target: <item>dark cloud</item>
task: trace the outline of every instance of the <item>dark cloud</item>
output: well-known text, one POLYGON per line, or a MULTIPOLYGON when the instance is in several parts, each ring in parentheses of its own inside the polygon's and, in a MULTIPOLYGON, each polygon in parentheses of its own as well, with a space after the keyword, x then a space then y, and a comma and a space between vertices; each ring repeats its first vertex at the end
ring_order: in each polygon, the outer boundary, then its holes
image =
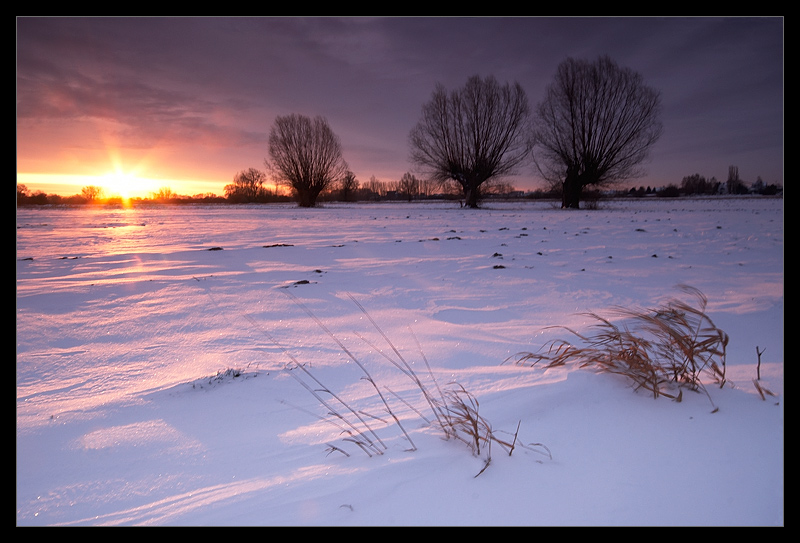
POLYGON ((266 153, 266 137, 276 115, 295 113, 326 116, 343 143, 347 159, 359 178, 397 178, 409 169, 406 137, 438 82, 455 89, 473 74, 493 75, 500 81, 518 81, 526 90, 532 105, 539 102, 559 63, 568 57, 592 59, 604 54, 642 74, 646 82, 663 93, 665 134, 652 153, 645 184, 679 183, 686 174, 725 177, 729 165, 738 165, 742 177, 783 183, 783 19, 774 18, 211 18, 17 18, 17 103, 18 163, 23 169, 36 151, 56 156, 65 147, 91 146, 83 129, 109 130, 122 147, 170 146, 174 167, 220 176, 221 188, 237 170, 261 166, 266 153), (198 156, 208 156, 208 163, 198 163, 198 156), (179 149, 187 147, 185 160, 179 149))

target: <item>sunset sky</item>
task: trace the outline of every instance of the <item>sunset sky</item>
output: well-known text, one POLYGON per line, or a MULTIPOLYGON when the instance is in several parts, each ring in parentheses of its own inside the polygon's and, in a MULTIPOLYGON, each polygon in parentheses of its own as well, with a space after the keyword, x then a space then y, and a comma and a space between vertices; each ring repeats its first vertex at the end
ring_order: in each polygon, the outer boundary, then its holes
MULTIPOLYGON (((438 82, 450 90, 462 87, 471 75, 494 76, 501 82, 520 82, 533 108, 540 101, 560 62, 569 57, 593 60, 602 54, 641 74, 647 84, 662 92, 664 134, 652 150, 646 177, 632 182, 636 186, 679 184, 682 178, 695 173, 725 181, 730 165, 737 166, 742 180, 783 184, 784 18, 393 18, 60 18, 18 17, 17 22, 17 182, 47 193, 73 195, 86 185, 98 185, 124 196, 146 196, 164 186, 184 196, 210 192, 220 195, 237 172, 252 167, 263 170, 269 132, 276 116, 294 113, 325 116, 342 143, 344 157, 360 182, 396 180, 410 170, 407 137, 438 82)), ((531 165, 512 184, 524 190, 542 186, 531 165)))

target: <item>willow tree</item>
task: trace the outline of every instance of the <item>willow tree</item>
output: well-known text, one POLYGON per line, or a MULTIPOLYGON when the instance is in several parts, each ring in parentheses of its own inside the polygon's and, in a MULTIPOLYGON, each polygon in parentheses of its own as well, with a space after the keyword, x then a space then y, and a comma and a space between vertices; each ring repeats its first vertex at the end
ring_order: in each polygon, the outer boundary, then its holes
POLYGON ((472 76, 463 88, 448 93, 441 83, 437 85, 431 100, 423 106, 422 117, 409 136, 411 161, 430 179, 442 183, 454 181, 461 187, 467 207, 478 207, 481 185, 487 181, 516 173, 516 168, 528 158, 530 147, 529 105, 525 92, 518 83, 501 85, 491 76, 483 78, 472 76))
POLYGON ((341 145, 325 118, 318 116, 313 119, 302 115, 277 116, 269 136, 269 160, 264 161, 276 182, 290 187, 300 207, 314 207, 320 193, 347 175, 348 167, 343 159, 341 145))
POLYGON ((562 208, 578 208, 583 188, 590 185, 600 187, 644 175, 639 165, 648 157, 650 148, 659 138, 662 132, 660 117, 660 93, 644 84, 642 76, 627 68, 621 68, 608 57, 600 57, 596 62, 568 59, 560 64, 553 82, 548 88, 544 99, 537 107, 534 124, 535 144, 533 157, 540 173, 546 180, 562 185, 562 208))

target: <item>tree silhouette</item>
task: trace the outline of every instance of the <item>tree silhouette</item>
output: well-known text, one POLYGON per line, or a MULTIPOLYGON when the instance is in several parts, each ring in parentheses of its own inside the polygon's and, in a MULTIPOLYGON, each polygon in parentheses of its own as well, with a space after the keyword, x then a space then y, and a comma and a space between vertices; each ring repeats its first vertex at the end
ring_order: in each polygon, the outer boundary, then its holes
POLYGON ((660 93, 644 85, 642 76, 628 68, 621 68, 607 56, 592 62, 570 58, 560 64, 553 83, 548 87, 544 101, 537 106, 535 118, 535 138, 534 161, 545 180, 562 184, 562 208, 579 208, 582 188, 588 185, 601 186, 643 175, 637 168, 646 158, 650 148, 660 137, 662 130, 660 119, 660 93))
POLYGON ((481 185, 488 180, 515 173, 515 169, 527 158, 530 150, 529 107, 525 92, 518 83, 501 85, 491 76, 482 79, 477 75, 469 78, 465 86, 448 94, 441 84, 437 85, 430 102, 423 106, 422 117, 410 133, 411 161, 421 168, 429 178, 444 184, 451 180, 457 182, 463 191, 466 205, 473 208, 478 206, 481 185))
POLYGON ((232 202, 237 203, 257 202, 267 199, 263 185, 266 179, 266 174, 255 168, 249 168, 236 174, 232 183, 225 186, 224 190, 226 198, 232 202))
POLYGON ((293 191, 300 207, 314 207, 320 193, 345 176, 348 170, 347 163, 343 160, 340 142, 325 118, 318 116, 313 119, 296 114, 285 116, 277 116, 269 137, 269 150, 270 160, 264 160, 267 167, 277 182, 288 185, 293 191))
POLYGON ((151 193, 151 199, 155 201, 160 202, 166 203, 178 197, 178 195, 172 191, 172 189, 168 187, 161 187, 155 192, 151 193))
POLYGON ((420 184, 417 178, 409 172, 405 172, 397 184, 398 189, 398 193, 409 201, 411 201, 414 197, 419 195, 420 191, 420 184))
POLYGON ((100 199, 103 192, 102 188, 92 185, 82 187, 81 192, 81 196, 84 197, 87 202, 94 202, 100 199))
POLYGON ((356 193, 359 188, 359 183, 354 173, 348 170, 340 181, 340 197, 342 201, 353 201, 356 197, 356 193))

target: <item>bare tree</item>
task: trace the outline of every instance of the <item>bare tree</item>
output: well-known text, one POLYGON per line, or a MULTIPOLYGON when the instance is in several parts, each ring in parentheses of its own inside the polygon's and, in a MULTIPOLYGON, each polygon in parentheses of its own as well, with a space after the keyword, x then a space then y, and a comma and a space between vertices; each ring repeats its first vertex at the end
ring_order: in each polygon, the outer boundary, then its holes
POLYGON ((151 192, 151 199, 156 201, 163 202, 168 202, 173 199, 177 198, 177 194, 176 194, 168 187, 161 187, 155 192, 151 192))
POLYGON ((411 161, 420 167, 428 177, 443 184, 452 179, 461 186, 467 207, 477 207, 480 194, 480 186, 488 180, 515 173, 516 168, 528 157, 530 149, 529 108, 525 92, 518 83, 501 85, 492 76, 482 79, 478 76, 471 76, 463 88, 448 94, 443 85, 437 85, 430 102, 423 106, 422 117, 410 134, 411 161))
POLYGON ((715 194, 719 192, 720 183, 713 177, 709 180, 699 174, 692 174, 694 175, 683 177, 681 184, 681 189, 684 194, 715 194))
POLYGON ((398 183, 397 188, 398 193, 410 201, 416 196, 418 196, 420 192, 420 184, 416 177, 407 171, 401 178, 398 183))
POLYGON ((263 185, 266 180, 266 173, 255 168, 249 168, 236 174, 232 183, 225 186, 224 190, 226 196, 230 201, 239 203, 254 202, 264 200, 265 192, 263 185))
POLYGON ((514 186, 508 181, 497 180, 493 180, 488 182, 481 188, 481 192, 485 194, 490 194, 500 196, 507 196, 514 192, 515 190, 514 186))
POLYGON ((357 191, 359 187, 359 183, 354 173, 348 170, 340 181, 340 197, 342 201, 351 201, 355 199, 357 191))
POLYGON ((88 202, 94 202, 100 199, 103 193, 103 189, 97 186, 90 185, 82 187, 81 192, 81 196, 88 202))
POLYGON ((270 160, 264 160, 277 182, 291 187, 300 207, 314 207, 320 193, 345 176, 348 170, 346 162, 343 160, 340 142, 325 118, 318 116, 313 119, 295 113, 287 116, 277 116, 269 137, 269 150, 270 160))
POLYGON ((373 194, 375 198, 379 198, 385 195, 387 191, 386 184, 378 179, 372 174, 369 181, 368 188, 373 194))
POLYGON ((436 192, 440 187, 439 185, 431 180, 427 179, 419 179, 419 186, 420 196, 425 197, 429 197, 436 193, 436 192))
POLYGON ((536 113, 534 161, 545 180, 562 184, 562 208, 579 208, 582 188, 588 185, 602 186, 627 179, 636 178, 644 173, 636 168, 647 158, 650 148, 659 138, 662 132, 660 119, 660 94, 644 84, 642 76, 628 68, 621 68, 608 57, 600 57, 596 62, 568 59, 559 66, 553 83, 547 88, 545 100, 538 105, 536 113))
POLYGON ((726 187, 728 194, 744 194, 748 192, 748 190, 744 182, 739 178, 739 171, 737 166, 730 166, 726 187))

